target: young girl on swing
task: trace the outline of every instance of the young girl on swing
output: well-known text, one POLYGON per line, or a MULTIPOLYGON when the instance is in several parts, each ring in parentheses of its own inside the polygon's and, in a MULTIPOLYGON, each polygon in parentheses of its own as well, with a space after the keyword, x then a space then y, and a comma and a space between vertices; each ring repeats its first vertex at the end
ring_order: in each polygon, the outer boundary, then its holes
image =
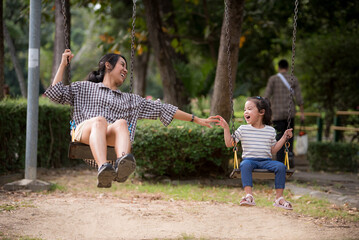
MULTIPOLYGON (((241 141, 241 145, 243 150, 240 166, 242 182, 246 195, 240 202, 240 206, 255 206, 255 202, 252 193, 252 189, 253 185, 252 180, 252 169, 266 169, 275 172, 275 180, 276 198, 273 205, 279 207, 289 210, 292 210, 292 204, 283 198, 283 193, 285 185, 286 173, 286 166, 281 162, 272 160, 272 155, 277 153, 285 143, 287 138, 292 138, 292 129, 287 129, 280 140, 276 142, 276 130, 271 126, 271 117, 272 113, 270 105, 270 101, 264 98, 259 96, 248 98, 245 104, 244 115, 247 125, 242 125, 236 130, 234 134, 236 142, 241 141)), ((229 127, 227 123, 222 117, 217 115, 212 118, 217 118, 217 125, 221 126, 224 130, 224 138, 226 146, 229 147, 233 147, 233 139, 230 133, 229 127)))

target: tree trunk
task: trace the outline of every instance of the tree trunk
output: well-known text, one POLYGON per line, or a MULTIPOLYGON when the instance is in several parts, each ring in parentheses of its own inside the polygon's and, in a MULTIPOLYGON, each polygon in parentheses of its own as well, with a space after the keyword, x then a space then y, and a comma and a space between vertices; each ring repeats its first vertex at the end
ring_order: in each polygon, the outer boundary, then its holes
POLYGON ((5 22, 3 25, 3 31, 6 42, 9 49, 10 54, 13 65, 16 73, 20 88, 22 96, 25 98, 27 97, 27 92, 26 85, 23 72, 19 62, 16 55, 16 51, 12 40, 10 34, 7 29, 5 22))
MULTIPOLYGON (((66 47, 67 44, 70 49, 70 26, 71 22, 70 5, 70 1, 68 0, 55 0, 55 29, 54 50, 51 81, 52 82, 56 74, 58 68, 60 64, 62 55, 66 47), (62 5, 63 1, 65 2, 65 12, 67 27, 68 28, 64 29, 64 17, 62 5), (68 37, 65 39, 65 31, 68 37)), ((63 79, 64 84, 69 84, 68 73, 69 72, 65 72, 64 77, 64 81, 63 79)))
POLYGON ((146 87, 146 82, 148 63, 150 55, 150 50, 148 47, 148 51, 142 53, 144 54, 135 56, 134 65, 134 70, 135 72, 134 77, 134 81, 133 92, 143 97, 145 97, 146 87))
MULTIPOLYGON (((4 74, 4 65, 5 67, 4 60, 4 33, 3 29, 0 29, 0 99, 1 101, 4 97, 4 89, 5 85, 4 74)), ((4 24, 3 13, 3 2, 4 1, 0 0, 0 28, 3 28, 4 24)))
POLYGON ((163 1, 151 0, 144 0, 143 2, 145 7, 146 21, 147 26, 149 34, 149 41, 154 51, 154 55, 158 66, 160 71, 160 74, 162 79, 164 96, 164 101, 179 107, 181 109, 182 109, 189 104, 189 98, 183 83, 176 75, 174 64, 177 60, 180 61, 182 60, 175 52, 171 45, 171 40, 167 34, 163 31, 162 26, 162 22, 160 16, 159 10, 160 10, 159 4, 163 4, 163 1))
MULTIPOLYGON (((211 101, 211 115, 221 115, 228 123, 230 118, 232 109, 231 110, 230 95, 228 77, 228 62, 226 33, 225 24, 225 16, 223 19, 220 42, 219 53, 214 86, 214 90, 213 95, 211 101)), ((230 60, 232 71, 232 85, 234 90, 234 83, 235 83, 238 61, 239 43, 243 18, 244 0, 227 0, 229 13, 229 17, 230 51, 230 60)))

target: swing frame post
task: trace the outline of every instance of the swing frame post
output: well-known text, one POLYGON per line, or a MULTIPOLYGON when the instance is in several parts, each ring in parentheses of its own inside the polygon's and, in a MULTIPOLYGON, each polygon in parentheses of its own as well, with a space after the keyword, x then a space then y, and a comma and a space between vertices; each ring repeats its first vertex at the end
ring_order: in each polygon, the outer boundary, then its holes
POLYGON ((2 188, 7 191, 27 190, 34 191, 44 191, 49 190, 52 184, 41 180, 37 180, 37 158, 38 128, 38 117, 39 105, 38 98, 39 86, 40 56, 40 40, 41 12, 41 0, 31 0, 30 3, 29 43, 28 70, 29 81, 28 82, 28 102, 27 107, 26 142, 25 167, 25 178, 21 180, 5 184, 2 188))

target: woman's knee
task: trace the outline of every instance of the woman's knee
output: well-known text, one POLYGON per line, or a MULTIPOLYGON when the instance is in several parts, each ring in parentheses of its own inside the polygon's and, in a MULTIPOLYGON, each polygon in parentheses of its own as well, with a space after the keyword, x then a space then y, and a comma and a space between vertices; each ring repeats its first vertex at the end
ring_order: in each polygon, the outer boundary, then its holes
POLYGON ((123 119, 118 119, 120 120, 116 120, 113 124, 114 126, 119 127, 126 127, 127 129, 127 121, 123 119))
POLYGON ((100 116, 96 117, 95 117, 91 119, 92 125, 92 127, 97 127, 95 128, 103 127, 107 127, 107 121, 104 117, 100 116))
POLYGON ((127 121, 123 119, 118 119, 120 120, 116 120, 111 126, 111 128, 115 129, 117 131, 115 132, 120 131, 128 131, 128 128, 127 121))

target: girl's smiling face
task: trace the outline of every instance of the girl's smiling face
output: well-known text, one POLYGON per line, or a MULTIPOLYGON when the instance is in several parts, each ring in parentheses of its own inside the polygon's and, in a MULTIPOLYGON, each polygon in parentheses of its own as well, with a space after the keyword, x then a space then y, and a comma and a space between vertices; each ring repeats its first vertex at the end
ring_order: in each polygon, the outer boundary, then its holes
POLYGON ((246 101, 244 111, 244 117, 247 123, 252 125, 252 126, 256 125, 255 126, 259 127, 263 125, 263 120, 264 110, 263 110, 260 112, 257 107, 255 102, 248 100, 250 101, 246 101))

